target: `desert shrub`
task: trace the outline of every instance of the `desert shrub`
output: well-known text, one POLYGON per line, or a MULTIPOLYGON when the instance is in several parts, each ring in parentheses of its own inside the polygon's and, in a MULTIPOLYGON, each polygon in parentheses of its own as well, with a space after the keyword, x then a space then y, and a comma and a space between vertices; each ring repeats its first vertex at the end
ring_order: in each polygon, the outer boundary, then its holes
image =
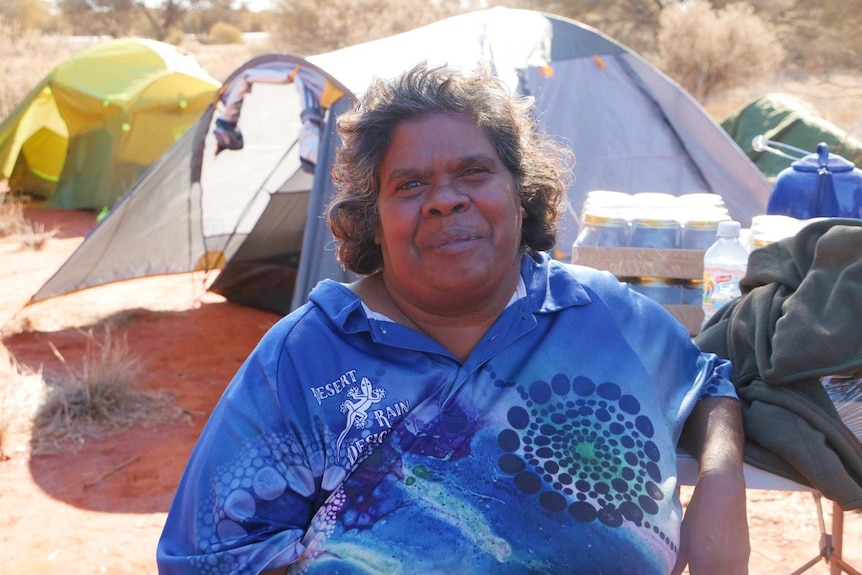
POLYGON ((10 197, 8 193, 0 193, 0 237, 13 236, 18 236, 24 249, 37 251, 43 248, 48 240, 56 234, 57 229, 46 230, 42 223, 34 223, 26 219, 24 215, 24 202, 10 197))
POLYGON ((163 41, 164 42, 176 46, 180 46, 183 42, 185 38, 185 35, 181 29, 176 27, 171 27, 167 32, 163 41))
POLYGON ((752 7, 745 3, 733 3, 715 11, 706 0, 694 0, 668 6, 661 12, 658 38, 659 66, 699 101, 705 102, 716 93, 742 85, 749 81, 773 74, 783 62, 784 52, 771 26, 756 15, 752 7))
POLYGON ((19 24, 8 21, 0 17, 0 76, 3 80, 0 84, 0 120, 6 117, 45 76, 58 64, 70 55, 69 47, 50 36, 43 35, 35 30, 22 28, 19 24))
POLYGON ((42 250, 50 239, 56 235, 58 229, 48 229, 47 231, 42 223, 35 223, 25 220, 23 228, 20 233, 21 247, 27 250, 38 251, 42 250))
POLYGON ((426 0, 279 0, 279 11, 273 17, 272 30, 279 49, 304 55, 311 55, 329 51, 359 43, 385 37, 421 26, 463 10, 460 3, 449 0, 430 2, 426 0))
POLYGON ((209 30, 207 36, 207 43, 212 44, 239 44, 243 43, 242 32, 238 27, 224 22, 216 22, 209 30))
POLYGON ((28 29, 42 29, 48 24, 50 17, 47 4, 39 0, 4 0, 0 5, 0 17, 4 17, 9 21, 13 21, 28 29))
POLYGON ((29 429, 36 410, 45 391, 44 381, 40 372, 21 365, 8 353, 2 352, 0 356, 0 461, 8 458, 10 449, 9 442, 12 433, 29 429))
POLYGON ((136 385, 143 368, 140 358, 130 350, 126 337, 117 337, 110 327, 104 327, 101 336, 95 335, 92 330, 82 333, 86 338, 86 351, 79 367, 70 366, 57 348, 51 347, 66 367, 66 373, 61 375, 46 375, 47 393, 35 416, 33 436, 34 452, 46 451, 46 446, 67 440, 83 442, 86 436, 97 435, 101 432, 122 430, 133 424, 140 423, 176 420, 183 415, 182 410, 173 405, 169 393, 140 390, 136 385))
POLYGON ((24 206, 21 201, 10 198, 8 194, 2 193, 0 196, 0 237, 12 236, 21 233, 25 228, 28 222, 24 219, 24 206))
POLYGON ((747 0, 765 20, 773 26, 787 53, 785 68, 794 73, 826 73, 840 70, 855 73, 858 69, 859 56, 862 51, 862 36, 858 32, 862 23, 862 14, 858 0, 823 1, 799 0, 747 0))

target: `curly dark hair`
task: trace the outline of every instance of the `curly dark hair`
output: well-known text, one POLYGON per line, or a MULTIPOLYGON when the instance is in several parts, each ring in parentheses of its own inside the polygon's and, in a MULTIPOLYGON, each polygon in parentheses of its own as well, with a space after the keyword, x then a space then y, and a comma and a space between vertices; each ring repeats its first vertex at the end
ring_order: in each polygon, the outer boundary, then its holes
POLYGON ((343 144, 337 152, 333 174, 338 192, 328 207, 326 218, 338 242, 337 255, 342 266, 358 274, 370 274, 383 269, 382 249, 373 241, 379 220, 377 201, 379 190, 379 165, 390 143, 394 130, 400 122, 430 113, 447 112, 460 114, 484 129, 491 139, 502 161, 516 181, 521 205, 526 213, 522 223, 521 250, 532 252, 550 249, 555 244, 556 226, 567 204, 567 191, 573 158, 571 151, 538 131, 532 112, 533 98, 515 98, 502 82, 483 67, 471 72, 461 71, 446 66, 432 67, 423 62, 393 80, 375 79, 352 109, 337 120, 343 144))

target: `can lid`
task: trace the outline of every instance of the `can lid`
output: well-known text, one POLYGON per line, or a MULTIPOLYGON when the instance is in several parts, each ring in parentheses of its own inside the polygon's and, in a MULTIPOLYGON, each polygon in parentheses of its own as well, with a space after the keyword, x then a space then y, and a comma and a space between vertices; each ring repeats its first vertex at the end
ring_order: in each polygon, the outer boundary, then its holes
POLYGON ((623 218, 606 212, 602 212, 589 212, 585 213, 583 218, 584 222, 597 225, 611 227, 627 227, 628 225, 627 221, 623 218))
POLYGON ((717 237, 739 237, 741 228, 741 224, 737 221, 730 220, 727 220, 719 222, 717 230, 717 237))
POLYGON ((637 227, 660 229, 681 228, 679 221, 675 219, 665 218, 647 216, 645 217, 632 218, 632 226, 637 227))
POLYGON ((679 283, 676 279, 663 277, 641 276, 643 277, 637 277, 631 278, 629 283, 640 285, 659 286, 672 286, 679 283))

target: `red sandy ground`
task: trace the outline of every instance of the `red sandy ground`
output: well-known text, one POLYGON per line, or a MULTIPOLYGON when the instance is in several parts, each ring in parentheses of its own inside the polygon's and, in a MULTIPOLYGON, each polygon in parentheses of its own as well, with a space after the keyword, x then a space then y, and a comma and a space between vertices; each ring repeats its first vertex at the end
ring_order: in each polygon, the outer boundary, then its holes
MULTIPOLYGON (((277 320, 276 315, 229 303, 215 295, 202 293, 198 278, 185 275, 135 280, 92 289, 24 307, 25 303, 68 257, 95 223, 94 214, 70 211, 29 210, 25 218, 57 233, 38 251, 22 249, 19 237, 0 238, 0 324, 3 328, 0 349, 0 378, 13 378, 6 355, 21 364, 47 373, 64 369, 48 343, 56 347, 70 365, 80 360, 86 346, 81 330, 117 314, 126 314, 120 325, 132 351, 144 360, 142 388, 169 391, 190 417, 173 423, 132 427, 126 431, 62 445, 56 454, 32 454, 27 426, 18 425, 7 431, 3 451, 10 459, 0 462, 0 574, 156 574, 155 547, 172 495, 187 458, 208 415, 233 373, 266 329, 277 320)), ((811 493, 749 490, 748 507, 752 544, 750 572, 756 575, 789 574, 819 554, 820 531, 816 508, 811 493)), ((848 512, 845 519, 844 560, 862 570, 862 515, 848 512)), ((805 573, 823 575, 831 571, 822 559, 805 573)), ((827 531, 831 526, 831 504, 823 505, 827 531)))

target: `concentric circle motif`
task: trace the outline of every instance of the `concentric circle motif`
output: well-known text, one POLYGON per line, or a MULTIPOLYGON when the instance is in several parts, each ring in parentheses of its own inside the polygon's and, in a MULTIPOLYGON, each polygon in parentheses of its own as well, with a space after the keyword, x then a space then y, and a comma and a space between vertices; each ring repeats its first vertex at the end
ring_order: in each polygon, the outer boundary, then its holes
POLYGON ((661 454, 653 440, 654 426, 650 418, 641 413, 641 405, 635 396, 622 393, 621 387, 613 382, 595 383, 582 375, 571 380, 563 374, 558 374, 549 382, 537 381, 527 386, 516 386, 525 403, 508 409, 508 427, 498 434, 498 445, 502 452, 498 460, 499 469, 510 476, 520 492, 536 497, 541 507, 551 513, 568 513, 574 520, 582 522, 598 521, 611 528, 619 527, 628 522, 658 534, 667 545, 677 551, 675 543, 651 522, 664 495, 659 486, 663 479, 659 465, 661 454))

